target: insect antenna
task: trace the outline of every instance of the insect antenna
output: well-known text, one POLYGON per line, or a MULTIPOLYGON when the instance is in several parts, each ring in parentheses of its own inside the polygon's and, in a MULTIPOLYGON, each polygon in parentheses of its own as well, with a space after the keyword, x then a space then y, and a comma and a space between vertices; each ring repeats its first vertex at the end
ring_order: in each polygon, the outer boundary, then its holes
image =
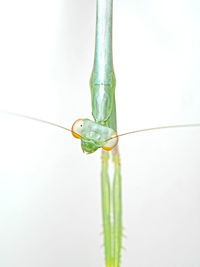
POLYGON ((122 134, 118 134, 104 141, 105 142, 106 142, 113 139, 123 136, 131 134, 135 134, 137 133, 150 131, 166 129, 183 128, 196 127, 200 127, 200 123, 195 123, 197 124, 186 124, 174 125, 164 126, 148 128, 141 129, 128 132, 122 134))
POLYGON ((0 112, 4 114, 9 115, 20 117, 32 120, 43 123, 57 127, 65 130, 70 132, 74 132, 72 130, 65 127, 61 125, 55 123, 40 119, 30 116, 25 115, 23 114, 12 112, 1 110, 0 111, 0 112))

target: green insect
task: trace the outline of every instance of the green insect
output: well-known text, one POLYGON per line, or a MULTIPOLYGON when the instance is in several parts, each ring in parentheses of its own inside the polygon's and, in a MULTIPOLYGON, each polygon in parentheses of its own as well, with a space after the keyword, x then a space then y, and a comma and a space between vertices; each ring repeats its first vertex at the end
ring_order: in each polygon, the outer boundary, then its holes
POLYGON ((71 129, 66 128, 57 124, 31 117, 15 113, 7 112, 7 113, 35 120, 55 126, 59 127, 71 132, 74 137, 80 139, 83 152, 90 154, 102 148, 101 186, 102 196, 102 214, 104 238, 105 256, 105 261, 106 267, 119 267, 120 263, 122 243, 122 211, 121 172, 120 157, 118 145, 118 138, 123 135, 146 131, 169 128, 190 127, 200 126, 200 124, 180 125, 167 126, 143 129, 122 134, 117 134, 116 104, 115 106, 115 90, 116 82, 113 65, 112 46, 112 24, 113 0, 97 0, 96 41, 94 63, 90 82, 92 105, 92 113, 94 121, 87 119, 79 119, 74 122, 71 129), (109 161, 111 155, 114 166, 114 177, 112 187, 110 183, 110 178, 108 173, 109 161))

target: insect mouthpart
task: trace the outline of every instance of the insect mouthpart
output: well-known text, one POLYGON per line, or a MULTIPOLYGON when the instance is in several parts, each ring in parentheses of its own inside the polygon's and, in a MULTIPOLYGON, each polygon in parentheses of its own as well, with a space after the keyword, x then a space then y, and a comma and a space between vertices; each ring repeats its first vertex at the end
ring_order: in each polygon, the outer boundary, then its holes
POLYGON ((82 138, 81 141, 81 145, 83 152, 88 153, 86 154, 90 154, 96 151, 97 149, 102 147, 102 144, 100 144, 94 140, 92 139, 86 139, 82 138))

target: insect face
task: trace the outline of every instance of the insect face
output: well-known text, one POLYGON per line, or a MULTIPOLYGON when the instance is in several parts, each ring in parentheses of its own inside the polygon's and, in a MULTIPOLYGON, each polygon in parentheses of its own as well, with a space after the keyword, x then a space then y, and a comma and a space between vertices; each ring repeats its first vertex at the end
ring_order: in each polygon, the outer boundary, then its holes
POLYGON ((87 153, 91 153, 95 152, 98 148, 102 148, 107 151, 111 151, 117 144, 118 142, 118 138, 114 130, 108 127, 95 122, 88 119, 77 119, 72 126, 72 135, 76 138, 81 139, 81 146, 83 151, 87 153))

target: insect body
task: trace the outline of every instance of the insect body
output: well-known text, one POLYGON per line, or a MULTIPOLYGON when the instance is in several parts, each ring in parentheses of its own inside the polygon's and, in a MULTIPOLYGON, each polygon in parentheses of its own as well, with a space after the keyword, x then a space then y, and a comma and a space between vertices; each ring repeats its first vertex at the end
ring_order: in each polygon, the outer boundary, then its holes
POLYGON ((75 138, 80 138, 82 150, 88 153, 91 153, 102 147, 103 148, 102 157, 101 185, 102 193, 102 210, 103 224, 105 255, 105 262, 107 267, 120 267, 121 238, 122 236, 122 223, 121 200, 121 189, 120 158, 117 143, 118 143, 117 130, 116 110, 115 101, 115 89, 116 81, 113 67, 112 52, 112 20, 113 0, 97 0, 96 29, 96 38, 95 53, 93 69, 90 80, 91 95, 92 101, 92 113, 95 123, 87 119, 80 119, 75 122, 72 127, 72 133, 75 138), (113 161, 114 165, 114 177, 112 191, 108 172, 108 162, 109 156, 108 151, 112 150, 113 161))
MULTIPOLYGON (((115 99, 115 88, 116 82, 113 65, 112 48, 112 22, 113 0, 97 0, 96 29, 96 39, 94 63, 90 83, 92 103, 92 112, 96 125, 96 123, 104 126, 102 127, 93 125, 94 129, 98 128, 103 135, 108 132, 110 136, 108 139, 117 133, 117 125, 115 99)), ((119 151, 117 145, 117 139, 113 138, 104 143, 105 145, 100 144, 104 150, 111 150, 113 147, 112 155, 114 166, 114 173, 113 186, 111 186, 108 171, 108 162, 109 156, 108 152, 102 151, 101 192, 102 190, 102 212, 105 254, 105 262, 107 267, 119 267, 120 265, 122 229, 122 214, 121 191, 121 172, 119 151)), ((87 151, 88 148, 96 149, 97 147, 90 138, 85 139, 83 138, 81 143, 82 149, 87 151)), ((93 136, 95 131, 91 131, 93 136)), ((98 136, 98 140, 102 138, 98 136)))

